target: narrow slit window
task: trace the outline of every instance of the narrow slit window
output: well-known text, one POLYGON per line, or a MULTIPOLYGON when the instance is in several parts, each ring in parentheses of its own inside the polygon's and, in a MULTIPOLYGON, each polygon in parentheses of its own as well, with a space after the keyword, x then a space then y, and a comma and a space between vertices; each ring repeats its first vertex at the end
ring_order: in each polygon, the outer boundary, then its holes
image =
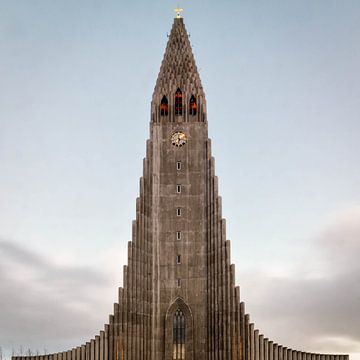
POLYGON ((181 255, 177 255, 176 262, 177 260, 177 264, 181 264, 181 255))
POLYGON ((181 240, 181 233, 179 230, 176 234, 176 238, 177 240, 181 240))
POLYGON ((178 278, 177 281, 177 287, 181 287, 181 279, 178 278))
POLYGON ((177 193, 181 193, 181 189, 182 191, 181 186, 182 185, 177 185, 176 190, 177 193))
POLYGON ((182 96, 183 98, 182 91, 179 89, 181 88, 178 88, 175 94, 175 115, 182 115, 182 96))
POLYGON ((179 160, 177 163, 177 170, 181 170, 181 163, 179 160))
POLYGON ((189 114, 194 116, 195 114, 196 116, 197 110, 197 106, 196 99, 193 94, 190 99, 189 106, 189 114))
POLYGON ((160 108, 160 115, 163 116, 167 116, 168 114, 168 101, 165 95, 164 95, 161 101, 160 108))
POLYGON ((185 360, 185 331, 186 329, 185 316, 181 309, 177 309, 174 315, 173 322, 173 353, 172 360, 185 360))
POLYGON ((177 216, 181 216, 181 208, 177 208, 177 216))

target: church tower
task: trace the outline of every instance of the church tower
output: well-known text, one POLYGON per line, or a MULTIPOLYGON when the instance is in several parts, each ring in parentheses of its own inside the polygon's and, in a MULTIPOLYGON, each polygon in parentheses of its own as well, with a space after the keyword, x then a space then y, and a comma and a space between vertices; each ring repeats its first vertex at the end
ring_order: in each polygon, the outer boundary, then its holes
POLYGON ((230 265, 230 246, 225 234, 225 221, 221 216, 221 202, 217 190, 217 180, 214 174, 214 161, 211 155, 211 145, 208 135, 205 96, 183 20, 178 17, 174 21, 153 95, 151 111, 151 131, 145 163, 149 173, 144 173, 143 181, 151 183, 150 190, 152 227, 151 231, 152 243, 151 265, 152 269, 152 354, 152 359, 195 359, 204 360, 213 355, 220 359, 240 358, 240 353, 244 346, 241 342, 240 325, 241 310, 240 306, 239 291, 235 289, 234 278, 234 267, 230 265), (179 335, 176 329, 179 325, 179 335))
POLYGON ((152 332, 153 344, 152 353, 154 359, 171 358, 174 354, 177 359, 192 358, 205 359, 207 348, 207 208, 207 173, 208 145, 205 98, 200 79, 182 18, 175 18, 153 96, 151 110, 151 127, 147 158, 150 174, 144 174, 144 181, 152 180, 151 190, 152 244, 153 248, 151 257, 152 275, 152 332))
MULTIPOLYGON (((136 216, 132 228, 132 240, 128 244, 128 263, 124 268, 123 287, 119 289, 119 299, 105 329, 87 343, 68 351, 47 355, 33 357, 26 360, 349 360, 347 355, 321 355, 292 350, 267 339, 252 324, 240 299, 240 290, 235 285, 235 269, 230 260, 230 243, 226 238, 226 225, 222 215, 221 199, 218 194, 218 182, 216 177, 208 132, 205 96, 183 19, 179 15, 174 21, 152 98, 151 109, 150 136, 146 146, 146 156, 143 162, 143 175, 140 180, 140 193, 136 203, 136 216)), ((13 357, 13 360, 23 360, 23 357, 13 357)))

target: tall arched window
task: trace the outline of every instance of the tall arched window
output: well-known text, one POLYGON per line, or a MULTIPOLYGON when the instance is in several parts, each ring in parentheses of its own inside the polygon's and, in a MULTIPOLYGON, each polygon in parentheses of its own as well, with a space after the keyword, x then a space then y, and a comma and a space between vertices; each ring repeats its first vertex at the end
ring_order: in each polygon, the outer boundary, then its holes
POLYGON ((175 94, 175 115, 182 115, 182 91, 178 88, 175 94))
POLYGON ((164 95, 161 101, 160 108, 160 115, 163 116, 167 116, 168 114, 168 101, 165 95, 164 95))
POLYGON ((189 114, 192 115, 196 115, 197 111, 197 108, 196 99, 193 94, 190 99, 189 108, 189 114))
POLYGON ((184 360, 185 358, 185 316, 183 312, 179 309, 177 309, 174 315, 173 322, 173 360, 184 360))

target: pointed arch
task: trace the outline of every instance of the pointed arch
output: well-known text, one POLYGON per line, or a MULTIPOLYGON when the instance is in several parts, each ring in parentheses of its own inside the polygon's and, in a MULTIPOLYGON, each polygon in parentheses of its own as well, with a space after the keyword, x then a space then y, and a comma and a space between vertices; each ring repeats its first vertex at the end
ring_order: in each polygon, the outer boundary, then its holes
POLYGON ((175 115, 182 115, 183 105, 183 96, 182 92, 180 88, 178 88, 175 93, 175 115))
POLYGON ((190 308, 181 297, 178 297, 169 307, 166 313, 165 322, 165 343, 166 359, 177 360, 193 360, 193 316, 190 308))
POLYGON ((161 101, 160 106, 160 115, 163 116, 167 116, 168 114, 168 101, 166 96, 164 95, 161 101))
POLYGON ((197 110, 197 104, 196 99, 194 95, 192 95, 190 99, 189 106, 189 114, 194 116, 195 114, 196 116, 197 110))

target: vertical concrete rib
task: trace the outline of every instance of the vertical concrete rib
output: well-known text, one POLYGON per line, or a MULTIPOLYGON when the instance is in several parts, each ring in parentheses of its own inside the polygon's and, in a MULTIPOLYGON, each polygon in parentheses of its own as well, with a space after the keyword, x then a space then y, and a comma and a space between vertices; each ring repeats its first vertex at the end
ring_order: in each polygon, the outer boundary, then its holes
POLYGON ((255 347, 254 330, 254 325, 252 322, 250 325, 250 360, 255 360, 255 347))
POLYGON ((278 360, 278 345, 279 344, 275 343, 273 345, 273 354, 274 352, 273 360, 278 360))
POLYGON ((268 338, 265 338, 264 341, 264 360, 269 360, 269 342, 268 338))
POLYGON ((210 229, 211 233, 212 255, 211 271, 212 297, 212 304, 213 310, 212 314, 213 324, 213 333, 211 334, 213 343, 213 357, 215 360, 219 360, 219 343, 218 320, 218 302, 217 293, 218 295, 217 286, 217 254, 216 231, 216 218, 215 199, 215 195, 214 164, 214 160, 212 157, 210 160, 210 174, 209 178, 210 184, 210 192, 211 222, 210 229))
POLYGON ((283 355, 283 360, 287 360, 288 351, 287 347, 283 347, 282 351, 283 355))
POLYGON ((250 360, 251 347, 250 342, 250 318, 249 314, 245 314, 245 360, 250 360))
POLYGON ((218 271, 219 268, 218 263, 218 256, 217 231, 217 209, 215 205, 216 203, 216 195, 215 191, 216 185, 216 180, 214 174, 214 158, 211 158, 211 183, 212 187, 211 191, 212 217, 212 236, 214 247, 214 262, 213 269, 214 277, 213 275, 214 311, 214 344, 215 360, 221 360, 220 355, 220 327, 219 310, 218 271))
POLYGON ((100 360, 100 337, 98 334, 95 338, 95 360, 100 360))
POLYGON ((264 360, 264 337, 261 333, 261 335, 259 335, 259 360, 264 360))
MULTIPOLYGON (((81 344, 81 354, 80 359, 82 360, 86 360, 86 347, 84 343, 82 346, 81 344)), ((58 360, 62 360, 60 359, 58 358, 58 360)))
POLYGON ((100 340, 99 349, 100 353, 99 351, 99 356, 100 360, 105 360, 104 355, 104 347, 105 333, 104 331, 100 331, 100 340))
MULTIPOLYGON (((86 360, 90 360, 90 342, 88 342, 84 345, 86 346, 85 351, 86 349, 85 354, 85 358, 86 360)), ((63 357, 64 359, 64 354, 63 357)))
POLYGON ((90 360, 95 360, 95 340, 93 339, 91 339, 90 344, 90 360))
POLYGON ((269 341, 269 360, 274 360, 274 354, 273 341, 269 341))
POLYGON ((213 232, 212 223, 212 189, 211 182, 212 184, 211 171, 211 141, 208 139, 206 143, 207 149, 206 148, 207 154, 207 167, 206 196, 206 202, 207 206, 206 210, 207 214, 207 250, 207 284, 209 297, 208 302, 208 322, 209 322, 207 334, 208 338, 209 359, 214 360, 214 335, 215 331, 214 326, 214 298, 213 273, 214 269, 213 264, 213 256, 214 252, 213 247, 213 241, 212 236, 213 232))
POLYGON ((119 311, 120 313, 119 304, 114 302, 113 307, 114 320, 113 327, 113 335, 115 350, 115 359, 117 360, 117 348, 116 346, 118 338, 119 333, 119 311))
POLYGON ((254 348, 255 360, 259 360, 259 330, 256 329, 254 332, 254 348))
MULTIPOLYGON (((247 359, 248 360, 248 358, 246 358, 246 340, 247 336, 246 331, 245 309, 245 305, 244 302, 240 302, 240 332, 241 348, 240 346, 241 354, 241 359, 243 360, 247 359)), ((240 289, 239 287, 239 291, 240 293, 240 289)), ((240 299, 240 295, 239 293, 239 297, 240 299)))
POLYGON ((109 351, 110 353, 109 344, 109 327, 110 327, 107 323, 104 328, 104 334, 105 332, 104 341, 104 358, 105 360, 109 360, 109 351))
POLYGON ((280 344, 278 347, 278 360, 283 360, 283 348, 280 344))
POLYGON ((115 355, 114 357, 115 352, 115 348, 114 329, 114 315, 110 315, 109 318, 109 331, 108 338, 109 350, 108 357, 109 355, 109 360, 115 360, 115 355))

